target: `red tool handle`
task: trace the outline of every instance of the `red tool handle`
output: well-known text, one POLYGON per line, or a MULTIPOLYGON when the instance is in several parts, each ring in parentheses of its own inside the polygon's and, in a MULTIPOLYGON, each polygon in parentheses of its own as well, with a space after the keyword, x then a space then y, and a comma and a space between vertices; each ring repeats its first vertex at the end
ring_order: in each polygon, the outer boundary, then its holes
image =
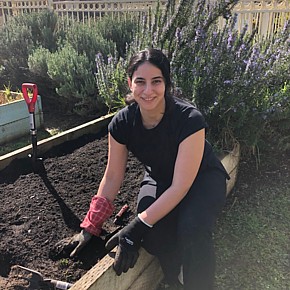
POLYGON ((22 86, 22 90, 23 96, 26 102, 28 107, 29 113, 34 113, 35 109, 35 104, 37 99, 38 93, 38 89, 36 84, 28 83, 23 83, 22 86), (31 99, 28 95, 28 89, 31 89, 33 93, 33 95, 31 99))
POLYGON ((129 209, 129 206, 126 204, 125 204, 118 213, 117 213, 113 222, 116 224, 118 224, 127 210, 129 209))

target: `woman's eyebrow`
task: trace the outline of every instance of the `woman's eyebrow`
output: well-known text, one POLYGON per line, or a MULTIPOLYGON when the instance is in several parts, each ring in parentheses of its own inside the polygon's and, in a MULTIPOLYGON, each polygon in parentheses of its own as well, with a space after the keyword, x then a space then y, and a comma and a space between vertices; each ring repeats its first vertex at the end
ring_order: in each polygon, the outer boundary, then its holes
MULTIPOLYGON (((157 77, 153 77, 152 80, 160 79, 164 79, 163 78, 162 76, 155 76, 157 77)), ((141 80, 145 80, 145 78, 141 77, 137 77, 136 76, 135 81, 141 80)))

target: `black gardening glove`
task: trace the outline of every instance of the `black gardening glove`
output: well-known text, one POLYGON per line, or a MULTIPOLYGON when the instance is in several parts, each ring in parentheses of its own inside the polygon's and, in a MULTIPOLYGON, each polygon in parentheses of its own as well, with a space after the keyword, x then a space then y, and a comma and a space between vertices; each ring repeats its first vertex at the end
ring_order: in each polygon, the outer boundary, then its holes
POLYGON ((126 273, 129 269, 129 268, 133 268, 139 256, 139 252, 138 251, 141 245, 142 238, 145 234, 150 228, 137 217, 119 232, 109 239, 105 246, 107 250, 111 250, 118 245, 118 248, 116 253, 113 267, 115 271, 118 276, 122 274, 122 272, 126 273))
POLYGON ((66 257, 68 256, 73 257, 78 254, 83 247, 88 244, 92 237, 92 235, 83 229, 81 229, 83 230, 79 233, 69 238, 66 238, 56 243, 54 247, 50 252, 51 256, 55 257, 59 257, 62 256, 66 257))

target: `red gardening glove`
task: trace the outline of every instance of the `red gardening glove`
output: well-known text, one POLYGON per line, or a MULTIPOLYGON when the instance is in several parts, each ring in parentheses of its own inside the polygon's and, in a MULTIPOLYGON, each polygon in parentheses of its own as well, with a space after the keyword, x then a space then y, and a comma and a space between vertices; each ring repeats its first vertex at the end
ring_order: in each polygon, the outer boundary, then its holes
POLYGON ((102 226, 105 221, 111 216, 114 210, 114 206, 113 205, 109 200, 104 197, 98 196, 95 195, 92 199, 90 205, 89 211, 87 212, 86 216, 80 226, 82 228, 89 233, 96 236, 99 236, 102 230, 102 226))

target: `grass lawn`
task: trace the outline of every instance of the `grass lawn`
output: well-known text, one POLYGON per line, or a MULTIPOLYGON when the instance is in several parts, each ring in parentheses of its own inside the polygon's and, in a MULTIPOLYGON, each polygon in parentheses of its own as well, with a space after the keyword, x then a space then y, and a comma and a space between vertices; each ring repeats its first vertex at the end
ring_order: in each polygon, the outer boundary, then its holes
POLYGON ((289 262, 290 228, 290 160, 288 155, 273 163, 268 160, 259 170, 253 169, 254 165, 249 170, 249 164, 241 164, 239 173, 240 177, 233 192, 228 198, 227 204, 224 211, 220 217, 215 234, 215 238, 217 257, 217 267, 216 282, 218 290, 262 290, 266 289, 277 290, 290 290, 290 266, 289 262))

